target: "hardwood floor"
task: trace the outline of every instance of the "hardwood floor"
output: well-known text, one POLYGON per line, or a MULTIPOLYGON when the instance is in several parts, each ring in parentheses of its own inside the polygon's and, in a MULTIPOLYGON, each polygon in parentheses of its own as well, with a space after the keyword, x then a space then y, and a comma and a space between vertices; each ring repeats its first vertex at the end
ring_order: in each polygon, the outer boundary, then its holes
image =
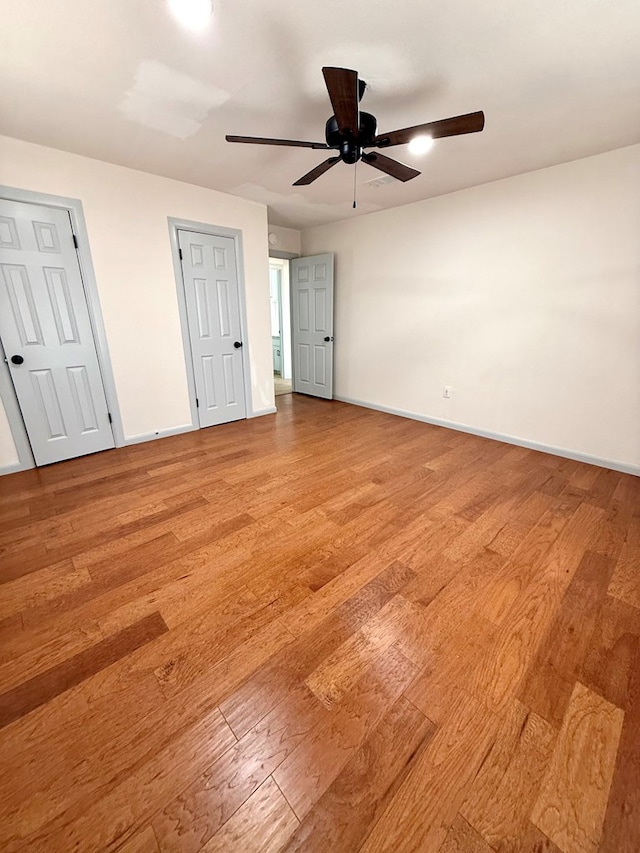
POLYGON ((274 851, 419 851, 423 853, 637 853, 640 849, 640 479, 595 467, 355 407, 296 396, 279 397, 279 414, 99 454, 0 479, 0 850, 35 853, 274 851))

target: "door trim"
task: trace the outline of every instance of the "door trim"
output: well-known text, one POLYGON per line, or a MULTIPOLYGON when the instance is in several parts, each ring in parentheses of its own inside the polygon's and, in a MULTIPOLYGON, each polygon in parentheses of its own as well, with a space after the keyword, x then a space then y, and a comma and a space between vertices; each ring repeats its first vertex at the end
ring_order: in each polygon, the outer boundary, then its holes
POLYGON ((300 255, 296 253, 280 251, 274 250, 270 248, 269 253, 269 257, 279 260, 289 260, 296 259, 300 257, 300 255))
POLYGON ((178 235, 180 230, 233 239, 238 283, 238 291, 242 337, 243 342, 242 353, 245 405, 248 419, 264 412, 257 413, 253 410, 251 387, 251 377, 247 331, 246 299, 242 236, 241 230, 172 217, 168 217, 168 223, 172 258, 177 297, 190 406, 192 426, 194 430, 200 429, 196 401, 196 385, 191 350, 183 273, 179 250, 178 235))
MULTIPOLYGON (((99 366, 108 407, 112 420, 111 425, 116 448, 126 445, 104 324, 82 203, 79 199, 68 198, 35 191, 0 185, 0 198, 12 201, 51 207, 66 210, 70 215, 73 232, 78 240, 77 255, 99 366)), ((36 467, 24 422, 8 367, 4 360, 5 355, 0 346, 1 361, 0 366, 0 395, 4 404, 15 444, 19 455, 20 464, 0 469, 0 473, 7 473, 36 467)))
MULTIPOLYGON (((269 247, 269 258, 286 262, 288 267, 288 275, 289 305, 290 309, 289 314, 289 341, 290 345, 292 394, 294 393, 293 388, 295 381, 295 369, 293 353, 293 313, 291 309, 292 305, 292 286, 291 261, 300 257, 300 254, 296 253, 276 250, 269 247)), ((277 399, 275 409, 277 412, 277 399)))

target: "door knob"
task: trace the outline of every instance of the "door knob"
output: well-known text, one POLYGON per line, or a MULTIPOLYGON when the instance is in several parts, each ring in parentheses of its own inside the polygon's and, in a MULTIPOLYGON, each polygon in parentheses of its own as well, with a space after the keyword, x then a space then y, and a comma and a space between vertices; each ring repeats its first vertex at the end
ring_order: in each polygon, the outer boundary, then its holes
POLYGON ((24 362, 24 358, 20 355, 13 355, 11 358, 11 362, 16 365, 20 365, 24 362))
POLYGON ((329 342, 334 340, 333 336, 325 336, 324 339, 325 342, 329 342))
POLYGON ((233 345, 234 347, 234 348, 238 349, 242 347, 243 345, 244 344, 240 341, 235 341, 233 345))

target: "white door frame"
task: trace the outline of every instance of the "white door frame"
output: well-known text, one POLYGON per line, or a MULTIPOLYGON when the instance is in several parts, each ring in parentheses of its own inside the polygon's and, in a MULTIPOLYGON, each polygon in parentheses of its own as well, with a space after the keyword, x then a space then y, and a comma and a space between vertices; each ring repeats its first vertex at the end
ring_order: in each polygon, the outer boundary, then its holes
MULTIPOLYGON (((288 266, 288 278, 289 300, 290 311, 289 312, 289 337, 291 353, 291 374, 292 394, 295 380, 295 367, 292 348, 293 334, 292 289, 291 261, 300 257, 298 253, 287 252, 269 248, 269 258, 285 261, 288 266)), ((276 409, 277 407, 277 398, 275 398, 276 409)))
POLYGON ((279 307, 281 338, 282 361, 283 371, 286 363, 289 369, 289 376, 280 375, 282 379, 293 382, 293 362, 291 341, 292 337, 291 284, 291 259, 277 258, 270 254, 269 259, 270 271, 274 264, 279 273, 279 307), (288 310, 285 318, 284 314, 284 301, 288 302, 288 310), (282 298, 285 293, 285 299, 282 298))
MULTIPOLYGON (((0 185, 0 198, 18 202, 63 209, 69 213, 73 232, 77 240, 77 253, 86 301, 108 408, 111 415, 113 433, 116 447, 126 445, 106 336, 82 203, 80 200, 0 185)), ((0 468, 0 474, 34 468, 35 464, 27 432, 3 350, 0 344, 0 392, 19 457, 19 464, 0 468)))
POLYGON ((196 400, 196 389, 188 321, 184 280, 178 240, 178 230, 188 231, 221 237, 231 238, 234 242, 234 251, 238 282, 238 291, 240 310, 240 319, 243 345, 242 350, 242 357, 244 380, 244 392, 247 418, 255 417, 252 401, 249 350, 247 335, 245 280, 243 261, 242 231, 173 217, 168 217, 170 241, 181 329, 192 424, 193 429, 200 429, 196 400))

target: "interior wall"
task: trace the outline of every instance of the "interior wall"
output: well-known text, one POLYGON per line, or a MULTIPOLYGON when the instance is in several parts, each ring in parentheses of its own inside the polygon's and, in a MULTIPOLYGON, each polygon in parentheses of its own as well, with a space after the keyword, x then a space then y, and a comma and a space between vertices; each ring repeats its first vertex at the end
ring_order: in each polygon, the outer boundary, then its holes
MULTIPOLYGON (((271 365, 271 339, 269 311, 267 215, 266 206, 196 186, 5 137, 0 137, 0 185, 74 198, 82 201, 125 437, 153 436, 156 432, 180 428, 191 423, 185 365, 167 220, 168 216, 241 230, 243 239, 248 345, 251 376, 246 378, 250 385, 253 414, 273 410, 274 401, 271 365)), ((2 412, 0 416, 0 467, 12 464, 17 454, 7 436, 2 412)))
MULTIPOLYGON (((410 205, 303 231, 303 254, 336 253, 335 386, 337 396, 590 457, 640 471, 640 149, 637 145, 410 205), (443 385, 452 386, 451 398, 443 399, 443 385)), ((425 158, 423 178, 428 181, 429 163, 425 158)))
POLYGON ((269 224, 268 229, 270 237, 274 235, 276 242, 272 244, 271 239, 269 246, 270 250, 292 253, 297 255, 301 255, 301 232, 298 230, 269 224))
POLYGON ((5 410, 0 399, 0 468, 6 468, 17 467, 19 464, 19 458, 5 410))

